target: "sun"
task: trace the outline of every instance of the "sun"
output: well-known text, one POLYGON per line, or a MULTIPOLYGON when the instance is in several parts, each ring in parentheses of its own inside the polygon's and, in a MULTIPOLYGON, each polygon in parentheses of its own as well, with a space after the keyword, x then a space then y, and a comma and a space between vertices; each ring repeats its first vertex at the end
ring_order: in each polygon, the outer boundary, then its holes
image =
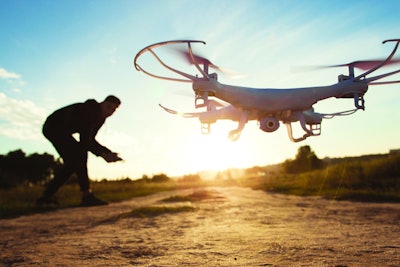
POLYGON ((246 155, 248 152, 245 143, 240 139, 237 141, 233 142, 228 139, 228 132, 235 128, 234 124, 227 122, 220 122, 211 126, 212 128, 210 134, 193 136, 191 140, 187 142, 185 152, 186 156, 185 160, 185 169, 191 170, 191 172, 205 171, 210 170, 214 171, 217 170, 225 170, 229 168, 240 168, 245 167, 248 163, 246 160, 246 155))

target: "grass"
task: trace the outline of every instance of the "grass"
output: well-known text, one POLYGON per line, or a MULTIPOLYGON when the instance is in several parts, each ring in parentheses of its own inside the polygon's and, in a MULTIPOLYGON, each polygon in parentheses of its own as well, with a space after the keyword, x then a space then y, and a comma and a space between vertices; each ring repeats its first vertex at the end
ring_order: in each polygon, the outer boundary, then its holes
MULTIPOLYGON (((274 193, 292 194, 302 196, 320 196, 332 199, 377 202, 400 202, 400 154, 376 157, 340 159, 322 169, 294 174, 285 173, 279 165, 253 168, 242 171, 243 175, 239 178, 232 179, 229 170, 225 173, 227 178, 210 181, 200 181, 184 182, 172 179, 165 182, 150 182, 141 180, 135 181, 129 180, 93 182, 92 187, 98 197, 110 202, 116 202, 164 191, 189 188, 204 188, 208 186, 242 186, 274 193)), ((40 212, 44 212, 59 209, 78 206, 80 202, 79 187, 75 184, 65 184, 57 194, 61 206, 36 207, 35 201, 40 195, 44 188, 40 186, 19 186, 9 189, 0 189, 0 218, 10 218, 40 212)), ((173 196, 163 200, 164 203, 173 202, 190 202, 219 197, 214 195, 210 191, 199 189, 190 194, 173 196)), ((149 216, 166 212, 175 212, 172 208, 166 209, 159 206, 136 212, 149 216)))
MULTIPOLYGON (((46 205, 48 206, 36 206, 35 202, 45 188, 41 186, 35 186, 29 187, 21 185, 11 189, 0 189, 0 218, 9 218, 41 212, 51 211, 56 209, 60 209, 79 206, 81 200, 81 196, 78 185, 74 184, 66 184, 59 189, 56 195, 60 205, 56 206, 46 205)), ((119 181, 112 181, 92 182, 92 187, 96 196, 109 202, 118 202, 136 197, 150 195, 159 192, 194 186, 191 184, 179 184, 174 181, 160 183, 125 180, 119 181)))
POLYGON ((400 202, 400 155, 387 155, 389 156, 366 160, 357 158, 351 159, 344 159, 337 163, 329 165, 322 169, 294 174, 289 174, 278 169, 265 175, 249 177, 240 180, 242 185, 270 192, 298 195, 301 196, 320 196, 340 200, 366 201, 373 202, 400 202))

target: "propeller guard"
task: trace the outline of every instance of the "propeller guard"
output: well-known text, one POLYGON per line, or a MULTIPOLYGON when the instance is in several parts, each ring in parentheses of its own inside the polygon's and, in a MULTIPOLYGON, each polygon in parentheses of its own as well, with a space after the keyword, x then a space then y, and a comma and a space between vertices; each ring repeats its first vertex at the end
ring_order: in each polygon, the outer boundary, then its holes
POLYGON ((198 43, 207 44, 203 41, 197 40, 173 40, 171 41, 161 42, 150 45, 144 48, 138 52, 134 59, 133 63, 137 71, 141 71, 148 75, 152 77, 171 81, 180 82, 191 82, 199 80, 209 79, 208 69, 211 63, 206 61, 198 62, 199 57, 193 54, 192 47, 192 43, 198 43), (161 58, 156 54, 155 49, 161 47, 175 44, 187 44, 188 54, 196 68, 200 73, 202 77, 195 76, 171 67, 161 60, 161 58), (149 53, 164 67, 172 72, 173 72, 181 76, 185 79, 181 79, 157 75, 145 70, 138 62, 140 57, 145 53, 149 53), (203 65, 203 69, 199 66, 202 64, 203 65))

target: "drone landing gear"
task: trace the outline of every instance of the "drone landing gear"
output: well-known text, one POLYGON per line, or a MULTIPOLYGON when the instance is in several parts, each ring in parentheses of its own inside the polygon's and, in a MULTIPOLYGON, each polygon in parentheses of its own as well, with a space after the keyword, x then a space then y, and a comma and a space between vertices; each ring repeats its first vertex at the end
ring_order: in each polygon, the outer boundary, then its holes
POLYGON ((365 106, 364 93, 356 92, 350 92, 339 98, 346 98, 348 99, 353 98, 354 100, 354 106, 358 109, 365 110, 365 106))
POLYGON ((195 108, 208 107, 208 92, 204 92, 203 94, 205 95, 201 95, 197 93, 196 92, 195 99, 195 108))
MULTIPOLYGON (((237 127, 239 128, 229 131, 228 135, 228 139, 232 141, 236 141, 240 138, 243 127, 239 126, 237 127)), ((210 134, 211 130, 211 124, 209 123, 201 123, 201 133, 205 135, 206 135, 210 134)))
POLYGON ((304 140, 308 137, 313 136, 319 136, 321 133, 321 124, 323 116, 322 114, 314 112, 314 111, 315 110, 312 109, 301 112, 300 112, 293 114, 294 118, 296 118, 296 120, 290 120, 284 121, 285 126, 286 125, 288 133, 289 139, 293 142, 299 142, 304 140), (304 132, 305 132, 303 136, 298 138, 294 138, 292 128, 291 122, 293 122, 294 121, 299 121, 300 125, 304 132))
POLYGON ((365 101, 363 95, 359 95, 358 93, 354 93, 354 103, 356 108, 359 109, 365 110, 365 101))
POLYGON ((201 123, 201 133, 205 135, 206 135, 210 134, 211 130, 211 124, 209 123, 201 123))
MULTIPOLYGON (((196 110, 198 108, 207 107, 207 111, 210 111, 215 108, 213 108, 211 102, 209 102, 208 96, 208 92, 204 92, 203 95, 200 94, 196 92, 195 97, 195 106, 196 110)), ((209 122, 201 122, 201 133, 207 135, 205 134, 210 134, 211 130, 211 123, 209 122)))
POLYGON ((238 140, 244 127, 248 120, 248 116, 247 112, 237 109, 231 105, 226 106, 214 100, 208 100, 207 111, 198 113, 197 114, 201 123, 201 134, 210 134, 211 130, 211 124, 215 123, 219 120, 230 120, 238 123, 237 128, 230 131, 228 135, 228 139, 232 141, 238 140), (217 109, 217 106, 222 107, 217 109))
POLYGON ((228 136, 229 140, 233 141, 237 141, 240 137, 241 135, 242 129, 234 129, 236 130, 231 130, 228 134, 228 136))
POLYGON ((287 128, 289 139, 293 142, 299 142, 304 140, 308 137, 311 136, 307 133, 302 136, 303 137, 298 138, 294 138, 293 135, 292 127, 291 123, 285 123, 285 124, 287 128))
POLYGON ((302 121, 300 121, 302 128, 305 132, 305 133, 302 137, 296 138, 294 138, 293 133, 292 126, 290 122, 285 123, 285 124, 287 128, 289 139, 293 142, 299 142, 304 140, 308 137, 313 136, 319 136, 321 133, 321 123, 314 123, 306 124, 304 120, 302 121))

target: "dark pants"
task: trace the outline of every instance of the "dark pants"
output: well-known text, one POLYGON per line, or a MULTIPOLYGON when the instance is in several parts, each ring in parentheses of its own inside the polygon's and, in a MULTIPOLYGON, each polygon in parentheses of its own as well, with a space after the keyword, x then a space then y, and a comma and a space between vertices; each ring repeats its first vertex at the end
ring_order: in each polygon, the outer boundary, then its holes
POLYGON ((71 134, 65 133, 57 128, 45 123, 43 130, 44 135, 53 145, 63 160, 64 165, 60 171, 56 173, 54 178, 48 185, 43 194, 46 196, 53 196, 58 190, 68 179, 74 172, 77 175, 78 181, 82 192, 89 190, 90 186, 87 167, 87 161, 88 153, 79 142, 74 139, 71 134))

